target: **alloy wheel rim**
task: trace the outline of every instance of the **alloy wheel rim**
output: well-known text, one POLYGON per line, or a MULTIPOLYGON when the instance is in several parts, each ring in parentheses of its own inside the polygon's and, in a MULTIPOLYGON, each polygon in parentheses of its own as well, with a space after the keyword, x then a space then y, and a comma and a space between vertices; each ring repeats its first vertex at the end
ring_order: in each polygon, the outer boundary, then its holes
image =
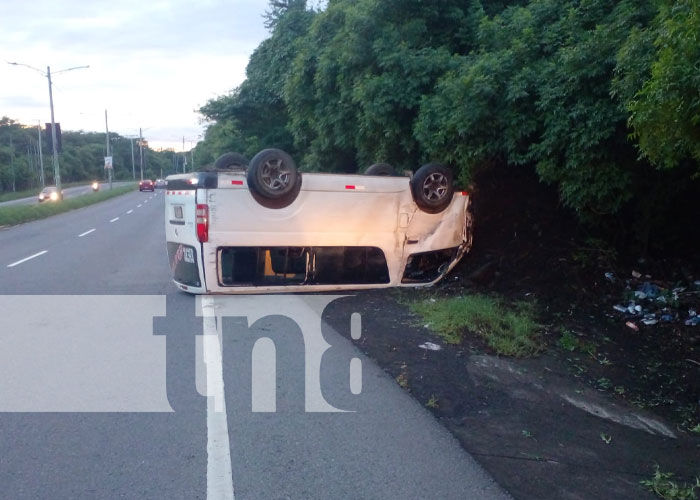
POLYGON ((426 199, 432 201, 440 200, 445 197, 448 190, 448 178, 443 174, 435 172, 437 173, 430 174, 425 180, 423 184, 423 192, 426 199))
POLYGON ((275 160, 269 160, 264 163, 261 169, 260 177, 263 183, 269 188, 274 191, 279 191, 284 189, 289 185, 290 170, 280 158, 275 160))

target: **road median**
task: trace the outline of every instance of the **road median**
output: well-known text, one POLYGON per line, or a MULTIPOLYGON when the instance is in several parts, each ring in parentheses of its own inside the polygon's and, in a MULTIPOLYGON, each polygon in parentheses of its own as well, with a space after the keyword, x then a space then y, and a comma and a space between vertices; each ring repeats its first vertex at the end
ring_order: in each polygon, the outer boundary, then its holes
POLYGON ((20 224, 49 217, 97 203, 134 191, 137 188, 135 183, 115 188, 111 190, 106 190, 88 194, 77 197, 64 200, 60 202, 48 202, 39 205, 19 206, 9 206, 0 208, 0 228, 20 224))

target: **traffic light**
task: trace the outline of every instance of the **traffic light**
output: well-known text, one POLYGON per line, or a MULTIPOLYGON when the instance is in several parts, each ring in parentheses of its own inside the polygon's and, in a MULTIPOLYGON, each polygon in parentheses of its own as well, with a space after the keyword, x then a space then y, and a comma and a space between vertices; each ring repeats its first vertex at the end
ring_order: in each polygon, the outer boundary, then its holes
MULTIPOLYGON (((57 152, 62 152, 62 147, 61 132, 60 123, 55 123, 56 131, 57 148, 57 152)), ((52 141, 51 123, 46 123, 46 130, 47 144, 51 152, 53 150, 52 141)))

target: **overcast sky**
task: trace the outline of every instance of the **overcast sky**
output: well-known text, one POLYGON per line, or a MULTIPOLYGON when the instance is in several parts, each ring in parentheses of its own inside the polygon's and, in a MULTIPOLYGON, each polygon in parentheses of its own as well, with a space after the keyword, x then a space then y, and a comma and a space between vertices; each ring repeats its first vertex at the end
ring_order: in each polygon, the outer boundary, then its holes
POLYGON ((186 151, 202 136, 204 127, 196 110, 210 99, 227 93, 244 81, 246 64, 251 53, 269 34, 264 27, 262 15, 268 6, 268 0, 110 0, 3 0, 0 18, 0 114, 25 124, 50 123, 48 80, 36 71, 22 66, 12 66, 6 62, 18 62, 46 71, 47 65, 51 67, 55 118, 63 130, 105 131, 105 108, 108 113, 109 130, 124 136, 138 135, 140 126, 151 148, 171 147, 181 151, 184 135, 186 151), (63 69, 85 65, 89 67, 56 74, 63 69))

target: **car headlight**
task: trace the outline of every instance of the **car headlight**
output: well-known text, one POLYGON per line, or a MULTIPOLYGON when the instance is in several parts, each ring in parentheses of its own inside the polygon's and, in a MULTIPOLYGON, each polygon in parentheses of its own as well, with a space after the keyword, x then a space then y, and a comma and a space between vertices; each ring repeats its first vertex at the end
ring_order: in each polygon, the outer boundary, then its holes
POLYGON ((46 197, 45 196, 42 192, 39 196, 39 199, 42 200, 46 197))
POLYGON ((55 193, 51 193, 50 198, 55 201, 56 199, 57 201, 58 195, 58 194, 54 192, 55 193))

